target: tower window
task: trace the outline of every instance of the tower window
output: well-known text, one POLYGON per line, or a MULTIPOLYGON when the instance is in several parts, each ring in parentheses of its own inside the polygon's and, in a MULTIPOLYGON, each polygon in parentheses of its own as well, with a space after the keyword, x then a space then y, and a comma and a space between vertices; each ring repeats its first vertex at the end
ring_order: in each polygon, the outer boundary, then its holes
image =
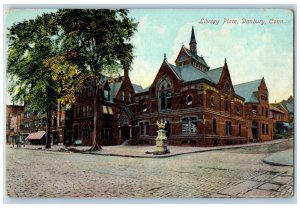
POLYGON ((125 93, 126 92, 122 91, 122 101, 125 101, 125 93))
POLYGON ((131 104, 132 96, 130 92, 128 95, 128 102, 130 102, 131 104))
POLYGON ((188 94, 186 102, 188 106, 189 105, 192 105, 193 98, 190 94, 189 96, 188 94))

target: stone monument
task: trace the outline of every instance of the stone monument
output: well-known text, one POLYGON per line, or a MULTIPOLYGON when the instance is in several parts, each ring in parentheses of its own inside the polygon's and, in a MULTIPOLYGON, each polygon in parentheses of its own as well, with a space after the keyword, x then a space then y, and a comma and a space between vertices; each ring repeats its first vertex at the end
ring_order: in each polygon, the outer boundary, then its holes
POLYGON ((167 122, 162 120, 161 121, 157 121, 158 131, 157 130, 158 135, 156 139, 156 149, 153 153, 153 154, 158 155, 170 153, 169 149, 167 147, 167 142, 166 131, 164 129, 167 122))

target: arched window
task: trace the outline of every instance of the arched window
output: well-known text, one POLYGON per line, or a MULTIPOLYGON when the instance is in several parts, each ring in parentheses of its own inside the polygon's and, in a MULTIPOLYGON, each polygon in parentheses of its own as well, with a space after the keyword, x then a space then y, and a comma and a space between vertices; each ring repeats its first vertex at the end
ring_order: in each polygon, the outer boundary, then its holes
POLYGON ((190 95, 188 95, 186 101, 187 106, 188 105, 192 105, 192 103, 193 97, 190 95))
POLYGON ((228 111, 229 107, 229 104, 227 98, 225 101, 225 106, 224 104, 225 111, 228 111))
POLYGON ((143 103, 142 112, 147 112, 147 104, 145 103, 143 103))
POLYGON ((238 128, 239 135, 240 137, 242 133, 241 128, 241 124, 239 124, 238 126, 239 130, 238 128))
POLYGON ((166 108, 169 109, 171 108, 171 92, 167 92, 166 99, 166 108))
POLYGON ((158 86, 158 90, 159 106, 160 110, 171 109, 172 103, 172 86, 169 80, 167 79, 165 79, 161 81, 158 86))
POLYGON ((228 94, 230 91, 230 87, 228 83, 225 83, 224 88, 225 93, 228 94))
POLYGON ((131 103, 132 96, 130 92, 128 95, 128 102, 131 103))
POLYGON ((214 97, 212 95, 210 98, 210 104, 212 108, 214 105, 214 97))
POLYGON ((216 118, 213 118, 213 126, 212 130, 213 128, 213 133, 215 133, 216 135, 217 131, 217 123, 216 118))
POLYGON ((226 126, 226 135, 231 135, 232 134, 232 130, 231 123, 230 121, 227 121, 225 122, 226 126))
POLYGON ((125 91, 122 91, 122 101, 125 101, 125 91))
POLYGON ((161 101, 160 100, 161 104, 162 105, 160 105, 162 110, 166 108, 166 98, 165 93, 161 93, 160 97, 161 101))

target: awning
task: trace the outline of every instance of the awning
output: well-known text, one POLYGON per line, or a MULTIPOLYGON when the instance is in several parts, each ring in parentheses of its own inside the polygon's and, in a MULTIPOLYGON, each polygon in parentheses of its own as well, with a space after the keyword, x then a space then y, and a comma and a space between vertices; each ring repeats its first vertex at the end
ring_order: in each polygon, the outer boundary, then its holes
POLYGON ((46 132, 44 131, 39 131, 31 133, 28 137, 27 136, 25 140, 39 140, 44 136, 46 132))

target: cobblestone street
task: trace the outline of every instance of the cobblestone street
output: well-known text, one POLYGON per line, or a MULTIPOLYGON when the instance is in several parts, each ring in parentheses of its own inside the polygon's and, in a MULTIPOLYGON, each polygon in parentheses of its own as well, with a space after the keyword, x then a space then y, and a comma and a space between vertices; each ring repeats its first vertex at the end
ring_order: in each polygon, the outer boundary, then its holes
POLYGON ((90 197, 109 198, 113 197, 128 198, 186 198, 219 197, 293 197, 293 168, 285 166, 274 166, 263 163, 265 157, 276 151, 280 151, 290 148, 285 144, 275 144, 262 147, 258 146, 243 148, 196 153, 164 158, 136 158, 57 152, 6 148, 6 183, 8 196, 15 197, 90 197))

